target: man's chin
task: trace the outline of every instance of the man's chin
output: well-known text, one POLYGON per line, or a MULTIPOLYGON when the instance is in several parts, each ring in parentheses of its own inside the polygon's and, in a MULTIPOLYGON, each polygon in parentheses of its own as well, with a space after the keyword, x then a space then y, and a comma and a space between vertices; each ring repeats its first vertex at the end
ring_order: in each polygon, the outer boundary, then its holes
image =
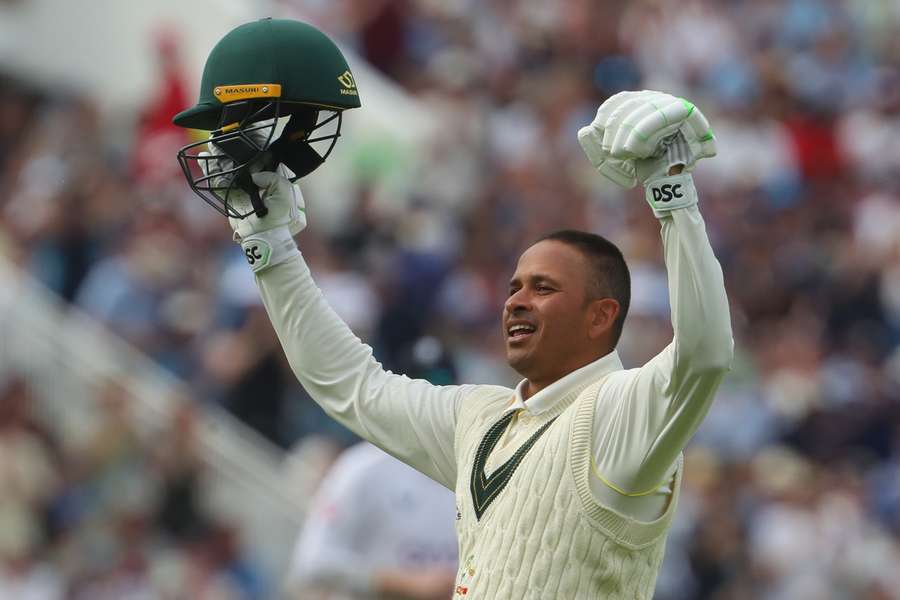
POLYGON ((506 357, 507 363, 511 368, 524 377, 527 377, 526 373, 529 371, 532 362, 530 354, 520 349, 513 349, 507 348, 506 357))

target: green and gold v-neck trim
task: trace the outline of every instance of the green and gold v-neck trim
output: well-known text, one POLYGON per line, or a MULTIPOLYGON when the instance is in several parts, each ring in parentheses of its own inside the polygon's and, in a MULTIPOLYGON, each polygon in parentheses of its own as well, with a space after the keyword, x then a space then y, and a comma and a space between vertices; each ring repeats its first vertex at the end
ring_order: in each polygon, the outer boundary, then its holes
POLYGON ((508 460, 492 472, 490 476, 485 475, 486 464, 490 455, 517 412, 509 411, 487 431, 479 445, 472 468, 470 487, 476 517, 478 521, 493 501, 503 490, 527 453, 556 419, 558 415, 546 422, 525 441, 508 460))

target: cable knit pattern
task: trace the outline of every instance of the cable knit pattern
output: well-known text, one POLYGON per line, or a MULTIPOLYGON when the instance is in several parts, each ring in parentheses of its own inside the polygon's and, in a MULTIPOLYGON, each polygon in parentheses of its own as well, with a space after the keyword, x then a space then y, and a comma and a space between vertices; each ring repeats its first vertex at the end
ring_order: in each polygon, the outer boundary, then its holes
POLYGON ((488 429, 502 417, 511 397, 497 389, 481 388, 464 399, 456 433, 458 532, 460 547, 460 566, 454 600, 541 600, 648 599, 653 597, 656 577, 663 557, 666 537, 678 500, 682 467, 679 459, 673 498, 665 513, 653 522, 639 522, 596 503, 589 487, 591 435, 595 403, 603 379, 581 391, 575 390, 528 425, 534 431, 558 416, 526 455, 502 492, 495 498, 479 521, 476 517, 469 484, 477 448, 488 429))

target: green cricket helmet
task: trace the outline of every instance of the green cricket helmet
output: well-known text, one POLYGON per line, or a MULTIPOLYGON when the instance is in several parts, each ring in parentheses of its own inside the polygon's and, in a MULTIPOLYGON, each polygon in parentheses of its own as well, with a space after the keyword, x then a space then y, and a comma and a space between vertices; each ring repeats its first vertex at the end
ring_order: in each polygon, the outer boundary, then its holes
POLYGON ((310 173, 323 163, 332 150, 340 134, 343 111, 361 106, 355 80, 342 53, 328 37, 313 26, 298 21, 267 18, 239 26, 224 36, 213 48, 205 64, 198 104, 174 116, 173 122, 178 126, 212 131, 210 139, 187 145, 178 152, 178 159, 191 188, 218 211, 230 217, 244 218, 254 213, 239 213, 227 199, 235 187, 249 193, 256 213, 263 217, 266 211, 250 178, 251 171, 273 170, 281 165, 290 169, 292 182, 310 173))

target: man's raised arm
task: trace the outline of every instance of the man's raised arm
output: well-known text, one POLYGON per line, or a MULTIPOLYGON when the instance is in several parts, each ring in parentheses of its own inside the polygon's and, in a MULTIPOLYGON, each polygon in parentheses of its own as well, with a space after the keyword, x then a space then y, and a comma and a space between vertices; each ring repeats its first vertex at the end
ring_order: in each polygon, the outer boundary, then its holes
POLYGON ((595 421, 593 451, 597 476, 610 488, 629 497, 652 493, 669 479, 677 458, 704 417, 733 358, 733 340, 722 269, 714 256, 697 203, 697 196, 691 175, 682 171, 693 166, 697 159, 715 155, 715 142, 706 119, 691 103, 654 92, 631 92, 611 98, 598 112, 598 121, 578 135, 589 157, 604 175, 625 186, 643 183, 647 202, 660 221, 668 277, 674 340, 643 367, 613 374, 601 390, 595 421))
POLYGON ((450 489, 454 489, 456 473, 454 437, 457 409, 461 398, 475 386, 438 386, 385 371, 375 359, 371 348, 360 341, 330 307, 315 282, 292 237, 306 226, 305 205, 298 186, 290 182, 282 173, 260 172, 252 175, 269 212, 263 219, 253 215, 243 220, 231 219, 237 238, 254 273, 267 311, 294 373, 312 397, 332 417, 362 437, 450 489))
POLYGON ((259 274, 257 280, 265 306, 295 375, 309 393, 329 415, 361 436, 451 489, 455 485, 454 433, 457 406, 467 386, 435 386, 423 380, 414 380, 385 371, 375 359, 371 348, 360 341, 333 311, 314 282, 302 257, 297 256, 259 274))
POLYGON ((672 211, 661 219, 663 244, 668 275, 674 337, 670 344, 641 368, 618 373, 611 377, 598 403, 593 452, 596 458, 597 474, 612 488, 630 495, 649 493, 666 482, 677 458, 707 413, 720 383, 732 363, 733 345, 728 306, 721 269, 710 247, 702 217, 696 205, 672 211))

